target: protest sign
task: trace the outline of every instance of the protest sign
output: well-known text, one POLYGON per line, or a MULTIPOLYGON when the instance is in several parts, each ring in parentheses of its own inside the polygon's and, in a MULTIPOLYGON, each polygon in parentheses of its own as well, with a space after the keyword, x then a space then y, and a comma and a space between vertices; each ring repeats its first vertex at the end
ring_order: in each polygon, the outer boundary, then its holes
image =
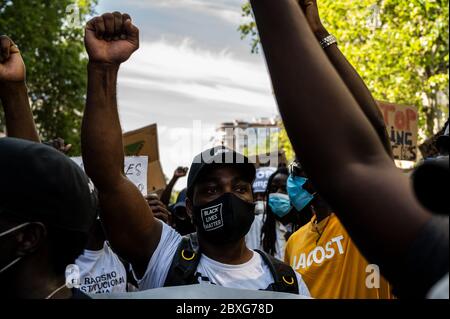
POLYGON ((256 176, 255 180, 253 184, 253 189, 254 193, 265 193, 266 191, 267 185, 269 178, 276 170, 276 168, 272 167, 261 167, 256 170, 256 176))
MULTIPOLYGON (((125 157, 124 173, 131 182, 136 185, 143 195, 146 196, 147 194, 147 178, 148 164, 148 160, 147 156, 142 156, 136 157, 125 157)), ((81 168, 84 170, 83 162, 81 157, 72 157, 71 159, 81 168)))
POLYGON ((148 168, 147 177, 148 193, 154 193, 163 190, 166 186, 166 181, 159 159, 158 136, 157 129, 157 125, 153 124, 134 131, 127 132, 123 135, 124 149, 126 156, 148 156, 148 168))
POLYGON ((418 112, 416 107, 395 104, 383 102, 377 102, 383 115, 386 126, 390 139, 395 159, 405 161, 417 161, 418 122, 418 112))

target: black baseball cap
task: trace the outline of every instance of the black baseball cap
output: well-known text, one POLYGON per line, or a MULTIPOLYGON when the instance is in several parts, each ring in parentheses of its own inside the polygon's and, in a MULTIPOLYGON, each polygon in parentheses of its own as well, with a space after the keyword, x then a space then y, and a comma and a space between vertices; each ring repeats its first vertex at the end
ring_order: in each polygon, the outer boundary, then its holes
POLYGON ((246 156, 223 146, 218 146, 209 149, 195 156, 189 171, 187 186, 187 197, 193 198, 192 197, 194 187, 199 177, 205 170, 215 166, 228 165, 232 165, 240 168, 244 178, 245 178, 251 183, 254 181, 256 174, 255 164, 250 161, 246 156))
POLYGON ((0 138, 0 217, 13 218, 22 221, 41 222, 49 226, 65 230, 85 233, 89 232, 97 215, 98 200, 94 186, 85 173, 68 157, 49 146, 12 138, 0 138))

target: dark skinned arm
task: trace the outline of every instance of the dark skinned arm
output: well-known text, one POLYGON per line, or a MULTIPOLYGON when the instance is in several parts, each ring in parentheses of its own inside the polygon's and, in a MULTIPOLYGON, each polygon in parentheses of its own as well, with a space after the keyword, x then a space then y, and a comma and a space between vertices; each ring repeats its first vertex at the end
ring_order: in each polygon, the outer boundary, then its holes
POLYGON ((136 186, 126 178, 123 172, 124 166, 124 156, 121 127, 118 112, 116 93, 117 77, 120 64, 126 61, 139 47, 139 30, 133 25, 129 16, 115 12, 114 14, 109 13, 91 20, 86 27, 85 45, 89 56, 88 75, 88 87, 86 107, 82 127, 82 154, 86 171, 98 189, 101 209, 101 216, 107 237, 115 251, 122 257, 131 263, 138 276, 142 276, 145 272, 149 261, 160 240, 162 229, 161 223, 156 221, 148 204, 136 186))
MULTIPOLYGON (((359 74, 342 53, 336 43, 324 49, 324 50, 331 63, 334 67, 350 91, 363 112, 375 130, 389 156, 393 159, 394 157, 392 150, 391 143, 387 131, 383 116, 375 100, 359 74)), ((316 0, 299 0, 299 3, 305 15, 307 21, 310 27, 318 41, 322 40, 330 34, 323 25, 320 18, 318 6, 316 0)))
POLYGON ((301 154, 301 159, 308 174, 319 191, 329 202, 362 252, 370 261, 379 265, 383 272, 391 274, 396 271, 395 265, 401 263, 411 244, 425 224, 430 220, 431 216, 416 200, 408 178, 397 169, 385 150, 376 131, 367 118, 361 107, 318 43, 301 9, 296 0, 251 0, 280 111, 293 146, 297 154, 301 154))
POLYGON ((173 176, 162 193, 160 198, 161 202, 165 205, 169 205, 172 192, 174 186, 178 180, 178 178, 174 176, 173 176))
POLYGON ((178 180, 180 178, 186 176, 187 172, 188 169, 183 167, 178 167, 175 171, 173 176, 172 178, 163 192, 160 199, 163 204, 167 206, 169 205, 172 192, 174 186, 178 180))
POLYGON ((28 96, 28 92, 26 84, 26 72, 24 63, 19 50, 12 40, 5 36, 0 36, 0 99, 4 109, 6 124, 7 136, 31 141, 41 143, 37 132, 32 114, 28 96))

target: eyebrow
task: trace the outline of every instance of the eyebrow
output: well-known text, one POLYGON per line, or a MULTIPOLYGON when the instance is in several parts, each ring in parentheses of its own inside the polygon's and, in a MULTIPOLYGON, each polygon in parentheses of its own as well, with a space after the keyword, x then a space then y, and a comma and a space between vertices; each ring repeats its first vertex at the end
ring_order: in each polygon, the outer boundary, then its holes
POLYGON ((218 183, 220 182, 220 178, 213 176, 204 176, 203 178, 199 180, 199 184, 202 183, 218 183))
POLYGON ((233 178, 232 183, 232 184, 236 184, 241 183, 252 184, 243 178, 239 176, 240 177, 237 177, 233 178))

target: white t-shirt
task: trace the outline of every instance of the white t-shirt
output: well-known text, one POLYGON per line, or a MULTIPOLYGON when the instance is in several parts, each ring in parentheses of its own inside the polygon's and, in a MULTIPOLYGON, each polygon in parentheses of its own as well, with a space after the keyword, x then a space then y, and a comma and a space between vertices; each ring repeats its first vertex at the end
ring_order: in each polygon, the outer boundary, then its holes
MULTIPOLYGON (((248 248, 253 250, 257 249, 259 250, 263 250, 262 242, 261 237, 262 233, 262 229, 265 219, 263 214, 255 215, 255 219, 248 233, 245 238, 246 242, 248 248)), ((285 250, 287 241, 285 236, 288 231, 291 231, 291 225, 285 226, 280 222, 276 220, 276 239, 275 246, 276 252, 274 257, 282 261, 284 261, 285 250)))
MULTIPOLYGON (((239 265, 229 265, 220 263, 211 259, 204 255, 201 256, 196 275, 200 284, 214 284, 229 288, 256 290, 266 290, 274 280, 269 268, 258 253, 254 252, 253 257, 246 263, 239 265)), ((137 280, 140 290, 144 290, 163 287, 170 267, 182 238, 174 229, 163 223, 163 228, 161 238, 159 244, 152 257, 148 265, 146 272, 141 280, 137 280)), ((306 296, 310 296, 309 290, 300 275, 296 272, 299 288, 300 295, 306 296)))
POLYGON ((261 236, 263 224, 264 224, 264 214, 258 214, 260 215, 256 215, 251 227, 245 238, 247 247, 252 250, 262 250, 261 236))
POLYGON ((80 268, 80 289, 83 293, 90 294, 105 294, 126 292, 127 282, 127 274, 124 266, 117 255, 112 250, 107 242, 105 241, 103 249, 99 251, 84 250, 83 254, 79 256, 75 263, 80 268))
POLYGON ((276 220, 276 241, 275 246, 276 252, 274 257, 282 261, 284 261, 285 251, 287 242, 286 239, 286 233, 291 231, 292 229, 292 225, 284 225, 280 222, 276 220))

